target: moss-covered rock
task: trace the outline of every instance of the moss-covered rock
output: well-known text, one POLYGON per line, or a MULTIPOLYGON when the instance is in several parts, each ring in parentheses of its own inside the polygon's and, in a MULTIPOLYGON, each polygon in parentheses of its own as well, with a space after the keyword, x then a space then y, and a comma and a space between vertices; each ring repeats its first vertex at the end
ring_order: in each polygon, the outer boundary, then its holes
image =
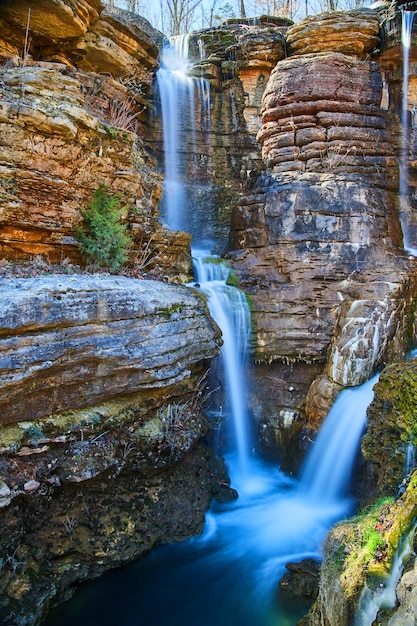
POLYGON ((325 543, 318 599, 302 622, 303 626, 332 626, 336 623, 340 626, 347 626, 351 621, 357 609, 360 597, 365 584, 371 588, 384 583, 388 578, 393 564, 393 560, 400 546, 401 541, 415 524, 417 515, 417 472, 414 472, 404 493, 395 500, 387 498, 380 500, 349 520, 339 523, 331 530, 325 543))
POLYGON ((365 492, 368 498, 386 495, 395 495, 400 484, 407 470, 406 465, 406 452, 409 445, 414 446, 417 440, 417 359, 412 359, 388 366, 384 369, 374 390, 374 399, 368 410, 368 422, 367 431, 362 441, 362 452, 368 464, 367 479, 365 483, 365 492))

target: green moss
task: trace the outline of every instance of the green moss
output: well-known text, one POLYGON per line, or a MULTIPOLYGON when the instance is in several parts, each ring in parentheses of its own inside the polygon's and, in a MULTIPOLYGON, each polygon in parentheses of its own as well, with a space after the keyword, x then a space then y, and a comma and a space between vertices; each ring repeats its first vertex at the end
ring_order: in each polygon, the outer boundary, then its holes
POLYGON ((330 580, 335 577, 339 578, 341 587, 347 600, 357 597, 367 580, 371 585, 377 580, 382 580, 389 575, 394 557, 400 546, 400 542, 413 527, 417 518, 417 472, 414 472, 405 492, 402 496, 395 500, 391 498, 386 498, 379 500, 371 507, 365 509, 359 514, 349 520, 336 525, 332 530, 326 543, 326 554, 323 569, 324 578, 330 580))
POLYGON ((37 420, 22 422, 0 428, 0 448, 20 448, 26 437, 32 445, 37 445, 39 439, 64 435, 71 431, 78 430, 85 430, 92 433, 101 432, 104 428, 113 428, 131 420, 141 407, 145 410, 143 406, 143 394, 137 393, 121 399, 117 399, 104 403, 83 409, 58 413, 37 420))
POLYGON ((390 407, 397 426, 400 432, 401 441, 408 443, 417 443, 417 359, 412 359, 409 361, 392 365, 386 368, 382 373, 376 388, 376 392, 390 407))
POLYGON ((12 424, 14 425, 6 426, 0 429, 0 448, 7 448, 20 447, 23 440, 24 434, 24 430, 18 425, 12 424))
POLYGON ((390 511, 390 520, 384 533, 384 537, 388 546, 387 551, 387 561, 390 567, 393 558, 399 546, 401 540, 415 522, 417 518, 417 470, 412 475, 412 476, 405 492, 401 497, 396 500, 390 511))
MULTIPOLYGON (((342 586, 348 598, 356 593, 363 585, 363 575, 373 566, 383 563, 384 551, 386 548, 386 540, 379 527, 378 519, 382 516, 393 499, 386 498, 376 502, 373 506, 365 510, 350 521, 353 542, 347 548, 347 554, 343 569, 342 582, 342 586)), ((383 571, 387 572, 383 564, 382 565, 383 571)))
POLYGON ((179 312, 181 312, 184 307, 184 304, 175 304, 168 307, 160 307, 156 309, 156 313, 161 314, 162 314, 168 318, 174 313, 179 312))
POLYGON ((158 439, 163 436, 164 426, 162 420, 163 419, 155 418, 148 421, 142 426, 136 430, 134 434, 135 438, 148 440, 151 439, 158 439))
POLYGON ((239 280, 235 272, 231 269, 230 268, 226 284, 230 286, 237 287, 239 286, 239 280))
POLYGON ((411 303, 407 327, 406 332, 406 337, 409 350, 414 346, 414 330, 416 318, 417 298, 414 298, 411 303))

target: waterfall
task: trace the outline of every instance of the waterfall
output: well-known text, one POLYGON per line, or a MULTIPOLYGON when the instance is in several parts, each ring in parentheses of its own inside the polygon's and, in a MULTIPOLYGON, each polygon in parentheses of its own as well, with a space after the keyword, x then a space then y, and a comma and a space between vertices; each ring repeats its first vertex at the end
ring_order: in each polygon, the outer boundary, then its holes
POLYGON ((412 442, 405 445, 405 452, 404 473, 405 478, 415 469, 416 465, 416 454, 415 447, 412 442))
POLYGON ((193 256, 195 276, 201 290, 207 297, 207 302, 211 315, 222 331, 223 344, 221 350, 224 372, 228 410, 233 422, 235 442, 239 468, 241 473, 246 474, 248 469, 249 441, 247 408, 246 410, 247 394, 245 375, 245 357, 247 352, 251 329, 250 311, 246 296, 241 290, 227 284, 230 270, 221 260, 208 257, 207 253, 194 251, 193 256))
POLYGON ((341 392, 330 410, 313 446, 304 468, 300 482, 311 498, 326 501, 331 501, 344 496, 347 490, 362 433, 366 423, 366 410, 373 398, 373 387, 378 379, 378 374, 360 386, 346 389, 341 392))
MULTIPOLYGON (((322 543, 331 525, 351 511, 352 504, 346 492, 375 379, 359 387, 342 392, 331 411, 306 463, 301 482, 283 473, 276 465, 250 455, 245 367, 251 328, 248 303, 243 292, 227 284, 230 269, 219 259, 207 256, 206 252, 193 251, 196 283, 192 284, 204 293, 211 314, 221 329, 223 340, 221 351, 227 402, 227 419, 233 422, 235 454, 226 454, 232 484, 238 491, 240 497, 230 502, 214 502, 206 517, 206 526, 202 535, 185 542, 158 547, 139 562, 118 570, 76 593, 67 612, 63 608, 48 626, 102 626, 110 616, 116 616, 117 624, 192 626, 294 626, 309 608, 308 603, 287 604, 277 594, 277 582, 284 572, 286 563, 307 558, 320 559, 322 543)), ((162 107, 165 154, 165 188, 166 220, 172 228, 189 227, 192 216, 187 211, 188 200, 185 188, 195 182, 185 178, 184 154, 193 155, 192 144, 198 130, 193 122, 195 91, 207 104, 209 93, 204 85, 195 89, 196 82, 187 75, 187 38, 176 41, 179 53, 172 46, 164 51, 163 66, 157 75, 162 107)), ((207 235, 209 215, 195 237, 199 245, 207 235)))
MULTIPOLYGON (((347 464, 342 453, 345 442, 337 437, 334 441, 326 436, 325 452, 319 441, 313 446, 301 483, 283 473, 277 467, 255 458, 251 458, 250 473, 239 485, 239 475, 235 475, 235 466, 231 465, 232 484, 238 487, 239 499, 225 503, 214 503, 211 511, 207 513, 205 530, 201 535, 185 542, 160 546, 138 562, 109 574, 78 591, 67 607, 63 606, 45 626, 103 626, 110 615, 116 615, 118 624, 193 626, 295 626, 309 607, 309 603, 286 604, 277 591, 277 582, 284 573, 286 563, 309 558, 320 560, 322 544, 331 526, 352 511, 352 503, 344 493, 337 494, 339 487, 331 486, 332 501, 327 490, 333 473, 339 476, 343 485, 339 463, 349 473, 353 458, 347 464), (323 450, 323 463, 327 468, 327 481, 323 476, 318 450, 323 450), (327 454, 332 451, 334 464, 329 468, 327 454), (319 482, 309 471, 322 475, 319 482)), ((364 385, 341 392, 336 402, 338 421, 347 427, 357 420, 361 425, 353 428, 359 438, 367 403, 371 401, 371 388, 375 382, 375 378, 364 385)), ((224 282, 227 271, 220 265, 200 259, 195 262, 200 268, 201 288, 210 290, 212 283, 224 282)), ((358 443, 358 439, 347 444, 353 456, 358 443)), ((362 621, 355 626, 369 626, 373 621, 362 621)), ((394 585, 398 570, 396 565, 391 579, 394 585)))
POLYGON ((192 159, 196 152, 196 111, 199 106, 199 120, 206 130, 210 128, 210 87, 208 81, 202 78, 190 76, 189 43, 189 35, 182 35, 174 38, 163 48, 161 67, 157 73, 157 83, 161 105, 164 149, 164 176, 163 196, 161 204, 161 214, 169 227, 176 230, 189 230, 188 226, 191 213, 190 201, 186 186, 193 182, 188 174, 193 168, 192 159))
POLYGON ((404 536, 394 557, 390 573, 384 580, 377 582, 373 588, 366 585, 363 590, 359 602, 359 607, 353 621, 353 626, 371 626, 375 623, 375 619, 380 609, 385 609, 394 608, 397 600, 396 595, 396 587, 404 569, 404 563, 406 559, 413 551, 413 541, 415 529, 415 524, 404 536))
POLYGON ((401 117, 402 133, 399 175, 399 192, 401 223, 403 232, 404 243, 404 247, 412 256, 417 256, 417 248, 411 247, 409 228, 409 219, 410 208, 409 204, 408 175, 409 132, 408 94, 409 84, 409 58, 414 12, 402 10, 402 34, 403 66, 403 79, 401 117))

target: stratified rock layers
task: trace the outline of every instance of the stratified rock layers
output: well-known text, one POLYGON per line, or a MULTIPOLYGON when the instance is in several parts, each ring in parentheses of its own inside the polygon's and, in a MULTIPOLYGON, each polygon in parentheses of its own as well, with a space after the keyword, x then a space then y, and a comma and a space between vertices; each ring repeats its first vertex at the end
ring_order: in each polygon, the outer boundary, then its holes
POLYGON ((230 254, 243 286, 252 296, 256 334, 254 341, 255 358, 265 362, 282 361, 320 363, 324 373, 315 380, 308 396, 306 410, 312 425, 324 416, 338 390, 343 386, 359 384, 368 378, 387 353, 401 353, 405 344, 405 331, 415 278, 412 261, 402 252, 402 238, 396 205, 397 163, 387 132, 385 114, 381 108, 382 80, 378 64, 364 58, 376 43, 375 14, 354 12, 315 18, 317 31, 323 28, 324 53, 302 46, 304 28, 313 29, 313 18, 289 29, 290 50, 296 55, 278 62, 272 73, 263 98, 262 125, 258 134, 267 171, 258 181, 250 195, 242 200, 233 215, 230 242, 230 254), (326 30, 332 22, 335 31, 342 32, 355 19, 360 32, 363 18, 368 25, 359 51, 349 39, 327 37, 326 30))
POLYGON ((312 53, 332 52, 336 51, 364 59, 373 53, 379 44, 379 34, 380 26, 378 14, 374 11, 361 9, 343 12, 333 11, 308 17, 289 28, 286 34, 286 39, 291 57, 296 54, 301 55, 312 53))
POLYGON ((380 108, 382 89, 382 81, 379 66, 374 62, 361 60, 338 53, 299 56, 281 61, 273 71, 263 99, 262 126, 257 138, 262 142, 264 163, 275 173, 293 171, 339 172, 364 174, 379 186, 395 187, 397 166, 392 154, 394 149, 387 140, 384 113, 380 108))
POLYGON ((4 624, 19 626, 38 623, 53 599, 59 601, 77 581, 102 574, 106 570, 139 557, 157 543, 181 540, 200 531, 212 497, 230 497, 227 474, 220 459, 196 445, 207 426, 201 409, 208 361, 219 353, 220 331, 209 315, 204 300, 191 289, 156 281, 101 275, 54 275, 29 279, 2 279, 0 307, 0 552, 3 562, 0 571, 0 613, 4 624))
POLYGON ((151 281, 143 281, 121 277, 56 275, 42 278, 1 280, 2 300, 0 306, 0 358, 2 375, 0 385, 0 423, 34 419, 65 410, 83 408, 134 392, 172 386, 189 377, 193 365, 216 354, 219 331, 209 317, 204 302, 188 288, 151 281))

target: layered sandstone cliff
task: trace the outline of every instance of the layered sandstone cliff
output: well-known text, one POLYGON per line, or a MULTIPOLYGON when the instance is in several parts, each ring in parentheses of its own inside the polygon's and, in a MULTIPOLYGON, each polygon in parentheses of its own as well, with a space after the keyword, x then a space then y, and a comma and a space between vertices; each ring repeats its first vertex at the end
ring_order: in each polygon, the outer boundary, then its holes
POLYGON ((7 260, 25 260, 39 254, 53 263, 68 258, 72 262, 81 262, 73 231, 81 220, 81 211, 90 204, 95 190, 104 184, 111 194, 120 194, 126 204, 126 218, 134 242, 130 260, 131 268, 145 261, 164 275, 187 277, 190 272, 189 236, 164 229, 157 218, 162 180, 156 169, 156 161, 145 145, 144 138, 148 128, 153 81, 158 67, 159 52, 148 33, 138 27, 145 20, 135 19, 124 12, 105 12, 100 2, 83 3, 48 2, 32 7, 23 1, 2 4, 0 31, 0 52, 5 61, 0 70, 0 242, 0 255, 7 260), (26 28, 30 34, 25 46, 26 28))
MULTIPOLYGON (((361 384, 389 354, 402 354, 406 344, 406 332, 416 281, 413 259, 404 254, 397 204, 398 163, 385 112, 381 107, 382 79, 379 64, 370 58, 378 42, 379 20, 377 13, 365 10, 311 17, 286 31, 290 57, 277 62, 263 96, 262 126, 258 134, 266 171, 259 179, 251 194, 241 200, 233 214, 229 255, 244 287, 252 296, 255 328, 254 345, 255 358, 270 365, 270 379, 281 380, 282 406, 266 419, 273 430, 297 418, 308 386, 313 382, 307 397, 306 410, 311 427, 323 418, 335 396, 343 386, 361 384), (292 362, 296 384, 291 385, 291 378, 283 376, 281 363, 292 362), (292 385, 292 393, 283 392, 292 385)), ((268 383, 259 382, 259 394, 269 395, 268 383)))

